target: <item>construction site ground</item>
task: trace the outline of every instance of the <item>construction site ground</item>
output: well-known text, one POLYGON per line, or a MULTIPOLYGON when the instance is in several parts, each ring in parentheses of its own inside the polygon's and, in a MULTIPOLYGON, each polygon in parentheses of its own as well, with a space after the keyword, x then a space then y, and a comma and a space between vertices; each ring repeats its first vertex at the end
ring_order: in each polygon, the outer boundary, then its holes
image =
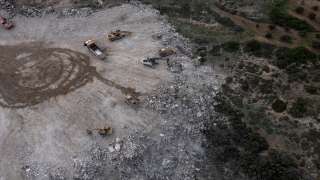
MULTIPOLYGON (((200 161, 205 161, 205 154, 201 146, 202 140, 199 131, 201 120, 214 108, 203 104, 212 104, 215 93, 219 90, 213 69, 205 67, 196 67, 196 63, 186 56, 188 49, 183 49, 182 45, 175 57, 184 62, 184 71, 180 74, 172 74, 166 70, 166 61, 160 61, 155 70, 141 64, 142 57, 156 56, 159 49, 167 45, 174 47, 180 42, 187 43, 185 39, 179 36, 160 13, 149 6, 133 3, 100 10, 84 16, 73 15, 60 17, 54 12, 34 17, 27 17, 17 13, 11 20, 15 26, 12 30, 0 29, 0 95, 0 155, 0 180, 21 179, 178 179, 194 179, 197 172, 205 178, 215 178, 211 176, 205 177, 206 171, 218 177, 219 173, 212 167, 201 165, 200 161), (91 38, 107 55, 106 60, 99 60, 82 44, 91 38), (178 89, 186 93, 184 97, 191 100, 189 105, 168 101, 170 89, 178 89), (107 41, 106 34, 114 28, 133 32, 133 34, 114 42, 107 41), (105 126, 113 126, 113 134, 106 137, 99 136, 98 132, 93 132, 91 136, 86 133, 86 128, 96 128, 105 126), (142 106, 134 110, 124 102, 126 93, 133 94, 142 101, 142 106), (200 89, 210 87, 210 97, 198 95, 205 92, 200 89), (162 95, 168 97, 163 104, 160 100, 162 95), (163 36, 157 39, 153 38, 159 33, 163 36), (172 37, 169 44, 165 36, 172 37), (162 103, 158 107, 153 103, 162 103), (193 106, 197 103, 200 108, 193 106)), ((0 10, 0 14, 6 14, 5 10, 0 10)))

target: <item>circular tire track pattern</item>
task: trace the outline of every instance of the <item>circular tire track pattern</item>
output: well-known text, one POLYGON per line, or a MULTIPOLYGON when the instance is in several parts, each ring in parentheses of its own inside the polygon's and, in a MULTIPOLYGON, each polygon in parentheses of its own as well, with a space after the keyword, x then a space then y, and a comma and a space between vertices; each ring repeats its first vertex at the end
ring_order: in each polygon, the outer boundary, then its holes
POLYGON ((104 78, 97 72, 95 67, 90 65, 90 58, 85 54, 66 49, 56 48, 43 48, 44 44, 32 47, 23 45, 15 46, 0 46, 3 51, 0 55, 0 106, 7 108, 21 108, 39 103, 56 96, 60 95, 64 95, 76 89, 85 85, 89 82, 92 82, 95 77, 108 85, 113 86, 119 89, 124 93, 129 93, 138 94, 131 88, 126 88, 120 85, 118 85, 104 78))

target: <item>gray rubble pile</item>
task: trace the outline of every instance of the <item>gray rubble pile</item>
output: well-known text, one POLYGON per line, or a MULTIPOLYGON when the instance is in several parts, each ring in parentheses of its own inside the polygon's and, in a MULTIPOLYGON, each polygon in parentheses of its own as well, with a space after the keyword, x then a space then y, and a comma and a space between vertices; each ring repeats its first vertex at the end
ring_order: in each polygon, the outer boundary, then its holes
POLYGON ((144 14, 147 13, 155 17, 154 18, 154 19, 160 21, 164 26, 162 29, 156 30, 152 32, 152 39, 156 41, 161 40, 161 43, 165 46, 174 47, 178 50, 178 54, 180 53, 179 52, 186 56, 191 57, 192 53, 192 49, 189 43, 189 39, 184 37, 177 33, 176 32, 175 28, 174 28, 170 25, 165 17, 161 15, 159 11, 153 8, 152 5, 145 5, 143 4, 139 1, 130 1, 130 4, 138 8, 138 12, 139 11, 144 14))
POLYGON ((27 17, 42 17, 42 15, 47 14, 53 14, 57 16, 57 18, 77 17, 86 17, 92 14, 93 12, 94 11, 90 8, 83 8, 77 9, 73 8, 61 9, 55 9, 51 7, 49 7, 45 9, 40 9, 33 7, 23 6, 23 7, 19 9, 19 14, 20 14, 27 17))
POLYGON ((9 2, 4 0, 0 0, 0 9, 9 10, 13 9, 15 6, 9 2))
POLYGON ((160 31, 154 31, 152 35, 153 40, 160 40, 164 46, 167 46, 174 47, 180 52, 184 55, 191 57, 192 53, 192 49, 189 43, 189 39, 184 37, 177 33, 175 33, 175 29, 174 28, 170 26, 160 31))
MULTIPOLYGON (((186 115, 187 117, 198 118, 202 117, 204 118, 208 118, 214 114, 214 106, 218 104, 214 98, 219 91, 219 83, 215 78, 215 74, 210 68, 200 67, 196 71, 192 71, 191 68, 186 72, 179 74, 173 74, 172 76, 173 82, 162 82, 157 85, 155 90, 151 93, 149 95, 145 103, 145 107, 160 111, 161 113, 180 114, 186 115)), ((185 65, 186 69, 189 66, 185 65)))

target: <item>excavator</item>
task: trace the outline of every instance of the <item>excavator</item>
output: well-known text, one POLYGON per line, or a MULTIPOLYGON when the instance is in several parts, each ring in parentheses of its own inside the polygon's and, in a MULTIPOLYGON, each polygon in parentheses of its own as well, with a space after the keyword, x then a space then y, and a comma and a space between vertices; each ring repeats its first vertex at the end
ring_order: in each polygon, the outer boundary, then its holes
POLYGON ((139 98, 138 100, 136 97, 135 97, 129 94, 127 94, 126 97, 125 102, 130 106, 133 108, 135 108, 139 106, 140 104, 139 98))
POLYGON ((0 20, 1 24, 5 27, 3 28, 9 29, 13 27, 13 24, 12 23, 7 21, 6 18, 5 18, 1 16, 0 15, 0 20))
POLYGON ((163 57, 176 53, 175 49, 171 48, 161 48, 158 52, 158 54, 162 57, 163 57))
POLYGON ((118 29, 114 30, 111 31, 111 32, 107 34, 107 38, 111 41, 114 41, 122 38, 126 36, 127 35, 129 35, 133 33, 134 32, 126 31, 122 31, 118 29))
POLYGON ((111 135, 112 133, 113 128, 112 130, 112 128, 108 126, 103 126, 105 127, 98 128, 86 129, 88 134, 92 134, 92 131, 96 130, 100 130, 99 131, 98 133, 102 136, 111 135))
POLYGON ((142 63, 147 66, 152 68, 155 69, 155 64, 159 64, 159 63, 155 61, 157 60, 167 60, 167 64, 169 64, 169 58, 159 57, 146 57, 142 59, 142 63))

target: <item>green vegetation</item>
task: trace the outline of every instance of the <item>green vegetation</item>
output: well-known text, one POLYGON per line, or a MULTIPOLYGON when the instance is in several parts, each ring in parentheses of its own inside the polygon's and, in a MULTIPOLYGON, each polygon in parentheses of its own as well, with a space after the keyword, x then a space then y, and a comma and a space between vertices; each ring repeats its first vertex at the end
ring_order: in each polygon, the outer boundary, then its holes
POLYGON ((304 8, 300 6, 298 7, 294 10, 294 11, 300 14, 301 13, 303 13, 304 9, 304 8))
POLYGON ((279 38, 280 41, 290 43, 292 38, 291 37, 290 35, 284 35, 280 36, 280 40, 279 38))
POLYGON ((272 104, 272 108, 274 111, 279 113, 285 111, 287 108, 287 103, 286 103, 281 100, 277 100, 272 104))
POLYGON ((262 71, 264 71, 268 73, 269 71, 270 73, 270 69, 269 66, 265 65, 264 67, 263 65, 262 71))
POLYGON ((307 31, 305 30, 300 31, 298 32, 299 36, 304 37, 308 36, 307 35, 307 31))
POLYGON ((277 59, 277 63, 276 65, 280 68, 284 68, 294 63, 295 63, 298 65, 302 64, 306 64, 309 61, 313 63, 316 63, 317 58, 315 54, 311 52, 304 47, 300 46, 301 47, 294 48, 289 50, 285 49, 287 48, 283 49, 282 53, 278 52, 277 54, 276 52, 277 59))
POLYGON ((239 50, 240 44, 239 42, 235 41, 230 41, 222 45, 222 48, 227 51, 231 52, 239 50))
POLYGON ((308 14, 308 18, 311 19, 315 19, 316 15, 316 14, 312 12, 308 14))
POLYGON ((271 39, 272 37, 272 33, 271 32, 267 32, 265 36, 266 38, 271 39))
POLYGON ((312 43, 312 47, 316 49, 320 49, 320 42, 318 41, 313 41, 312 43))
POLYGON ((302 30, 313 31, 316 29, 310 25, 305 21, 294 17, 282 11, 275 7, 271 9, 269 13, 269 17, 272 22, 277 25, 283 26, 287 26, 293 29, 298 30, 302 30))
POLYGON ((315 11, 316 11, 320 8, 319 7, 318 5, 314 6, 311 8, 315 11))
POLYGON ((289 110, 290 114, 294 116, 295 117, 300 118, 304 117, 304 113, 306 112, 307 108, 307 101, 304 99, 299 97, 293 104, 291 109, 289 110))
POLYGON ((317 90, 318 88, 317 87, 312 85, 309 85, 305 87, 306 91, 311 94, 317 94, 317 90))
POLYGON ((268 28, 271 30, 273 30, 277 27, 275 25, 271 24, 269 26, 268 24, 268 28))

